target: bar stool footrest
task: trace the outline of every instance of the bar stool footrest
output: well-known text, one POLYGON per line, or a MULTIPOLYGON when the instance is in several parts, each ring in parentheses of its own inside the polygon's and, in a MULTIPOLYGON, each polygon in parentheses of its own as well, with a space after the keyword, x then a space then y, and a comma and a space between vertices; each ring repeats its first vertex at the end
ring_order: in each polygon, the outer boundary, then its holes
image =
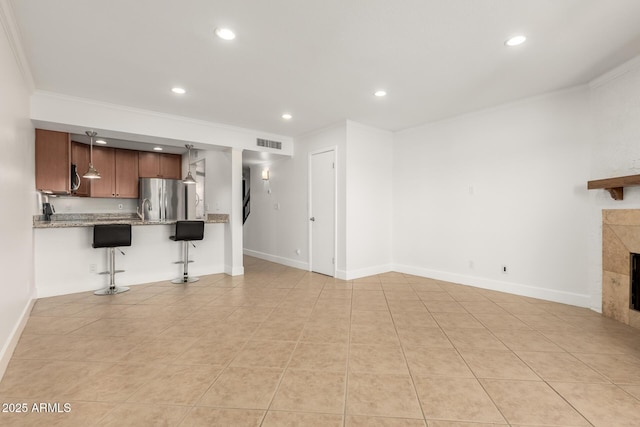
MULTIPOLYGON (((111 274, 111 272, 109 271, 103 271, 105 272, 100 272, 96 274, 102 275, 106 275, 111 274)), ((115 270, 113 273, 115 274, 117 273, 121 273, 126 271, 124 270, 115 270)))

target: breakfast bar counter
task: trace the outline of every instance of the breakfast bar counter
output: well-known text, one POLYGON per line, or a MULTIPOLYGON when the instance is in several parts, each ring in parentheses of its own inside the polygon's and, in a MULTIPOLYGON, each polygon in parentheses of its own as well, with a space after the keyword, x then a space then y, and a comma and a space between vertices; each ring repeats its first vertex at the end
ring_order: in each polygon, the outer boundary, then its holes
MULTIPOLYGON (((34 216, 33 223, 33 228, 57 228, 80 227, 90 227, 97 224, 131 224, 132 226, 145 225, 168 225, 175 224, 177 220, 161 221, 155 221, 143 220, 136 214, 119 214, 105 213, 103 214, 53 214, 51 220, 46 221, 42 215, 34 216)), ((213 223, 229 223, 229 214, 208 214, 206 219, 203 219, 206 224, 213 223)))
MULTIPOLYGON (((51 221, 45 221, 40 217, 34 217, 34 241, 35 283, 38 298, 100 289, 105 287, 109 277, 98 273, 107 270, 107 250, 92 248, 94 224, 128 223, 132 225, 132 246, 121 248, 125 256, 116 251, 117 267, 126 271, 116 275, 116 285, 123 286, 171 280, 181 276, 181 265, 174 263, 182 259, 182 245, 168 238, 175 232, 175 221, 143 221, 135 215, 107 214, 54 214, 51 221)), ((189 265, 190 274, 198 276, 225 272, 225 246, 228 236, 229 216, 225 214, 210 214, 205 221, 204 240, 193 242, 197 247, 190 249, 190 258, 195 262, 189 265)))

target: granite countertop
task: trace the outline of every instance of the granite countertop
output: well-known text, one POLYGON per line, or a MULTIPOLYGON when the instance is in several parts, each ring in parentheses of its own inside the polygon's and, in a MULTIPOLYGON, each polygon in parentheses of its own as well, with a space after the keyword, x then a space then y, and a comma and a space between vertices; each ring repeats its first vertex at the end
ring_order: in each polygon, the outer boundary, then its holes
MULTIPOLYGON (((51 221, 45 221, 43 215, 37 215, 33 217, 33 228, 58 228, 81 227, 89 227, 98 224, 131 224, 132 226, 145 225, 168 225, 175 224, 177 220, 163 221, 142 221, 137 214, 131 214, 104 213, 100 214, 53 214, 51 221)), ((229 223, 229 214, 208 214, 205 223, 229 223)))

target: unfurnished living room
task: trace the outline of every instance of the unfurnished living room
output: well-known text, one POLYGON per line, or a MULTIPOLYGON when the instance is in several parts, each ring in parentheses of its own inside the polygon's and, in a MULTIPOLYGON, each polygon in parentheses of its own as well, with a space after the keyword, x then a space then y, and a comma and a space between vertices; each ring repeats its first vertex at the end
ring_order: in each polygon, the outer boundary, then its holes
POLYGON ((640 3, 635 0, 327 0, 222 1, 216 0, 0 0, 0 271, 0 426, 402 426, 443 427, 640 426, 640 3))

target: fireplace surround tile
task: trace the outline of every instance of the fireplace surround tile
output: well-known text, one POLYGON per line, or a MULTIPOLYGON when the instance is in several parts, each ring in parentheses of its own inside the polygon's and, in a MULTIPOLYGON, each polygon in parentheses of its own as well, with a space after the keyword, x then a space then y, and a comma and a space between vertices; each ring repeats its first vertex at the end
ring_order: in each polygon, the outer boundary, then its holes
POLYGON ((629 324, 629 284, 630 276, 607 271, 603 271, 602 311, 605 316, 612 318, 622 323, 629 324))
POLYGON ((640 312, 630 309, 631 253, 640 253, 640 209, 622 209, 620 210, 602 210, 602 217, 603 221, 602 228, 602 263, 603 267, 602 280, 602 307, 603 315, 636 328, 640 328, 640 312))
POLYGON ((603 223, 614 225, 623 225, 640 226, 640 209, 616 209, 614 210, 603 210, 603 223))
POLYGON ((629 273, 630 258, 629 251, 623 242, 612 228, 612 226, 603 223, 603 271, 605 271, 628 275, 629 273))

